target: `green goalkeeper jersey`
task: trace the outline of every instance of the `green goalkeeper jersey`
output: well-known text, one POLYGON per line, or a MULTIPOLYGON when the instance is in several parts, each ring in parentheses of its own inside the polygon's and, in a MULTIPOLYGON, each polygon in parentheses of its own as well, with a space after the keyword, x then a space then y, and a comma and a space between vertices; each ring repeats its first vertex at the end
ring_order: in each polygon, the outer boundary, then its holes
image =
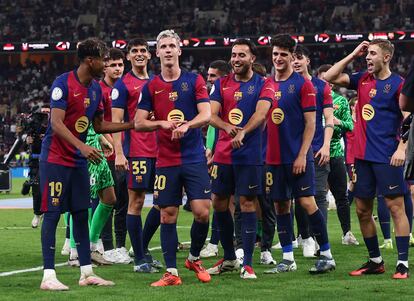
POLYGON ((342 143, 341 145, 341 140, 343 136, 346 131, 353 131, 353 123, 351 114, 348 102, 346 98, 332 91, 333 104, 334 110, 334 116, 340 121, 341 125, 335 125, 333 135, 331 140, 330 149, 330 157, 339 157, 344 156, 344 149, 342 143))

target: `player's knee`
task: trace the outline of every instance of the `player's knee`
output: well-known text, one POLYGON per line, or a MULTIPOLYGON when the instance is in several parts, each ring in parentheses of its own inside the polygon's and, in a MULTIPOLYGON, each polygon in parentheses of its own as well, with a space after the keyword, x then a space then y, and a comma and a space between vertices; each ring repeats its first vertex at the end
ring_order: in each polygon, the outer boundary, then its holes
POLYGON ((228 208, 228 204, 225 200, 219 199, 213 199, 213 209, 218 212, 223 212, 227 210, 228 208))
POLYGON ((177 219, 177 214, 171 211, 167 210, 161 210, 161 213, 160 218, 161 224, 171 224, 176 223, 177 219))
POLYGON ((279 202, 275 203, 275 206, 276 212, 278 215, 282 215, 290 213, 290 201, 285 201, 283 202, 279 202))
POLYGON ((256 210, 255 202, 251 200, 241 200, 240 203, 240 207, 242 212, 255 212, 256 210))
POLYGON ((143 202, 138 201, 140 200, 136 200, 132 201, 132 199, 129 203, 128 208, 128 213, 136 215, 140 215, 142 210, 143 204, 143 202))
POLYGON ((370 221, 372 218, 372 210, 370 210, 367 208, 362 207, 358 207, 357 206, 356 211, 358 218, 361 222, 366 221, 370 221))

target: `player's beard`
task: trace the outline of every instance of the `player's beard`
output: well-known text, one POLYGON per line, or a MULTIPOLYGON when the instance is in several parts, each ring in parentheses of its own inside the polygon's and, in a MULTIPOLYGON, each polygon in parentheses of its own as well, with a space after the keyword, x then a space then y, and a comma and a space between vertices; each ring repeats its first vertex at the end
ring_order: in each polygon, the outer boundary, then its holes
POLYGON ((236 72, 234 69, 233 67, 233 69, 235 74, 236 74, 242 77, 246 75, 250 69, 251 66, 249 65, 244 64, 241 68, 240 71, 236 72))

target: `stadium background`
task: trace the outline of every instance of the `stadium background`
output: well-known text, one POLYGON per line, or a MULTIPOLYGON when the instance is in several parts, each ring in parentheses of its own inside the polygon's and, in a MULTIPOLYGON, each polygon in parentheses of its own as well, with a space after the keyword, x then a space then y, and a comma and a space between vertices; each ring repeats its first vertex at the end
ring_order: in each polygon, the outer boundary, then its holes
MULTIPOLYGON (((150 41, 151 49, 154 53, 153 41, 160 30, 174 28, 183 39, 182 68, 205 75, 210 62, 217 59, 229 60, 231 42, 238 37, 249 37, 259 46, 260 54, 258 61, 266 66, 268 74, 272 73, 269 47, 270 37, 277 33, 290 33, 297 41, 311 49, 311 64, 313 69, 324 63, 333 63, 348 53, 361 41, 379 37, 390 39, 397 47, 391 66, 392 70, 404 76, 408 70, 414 48, 414 0, 385 1, 319 0, 299 1, 295 0, 193 1, 188 0, 134 1, 123 0, 107 1, 63 0, 59 2, 47 0, 20 0, 14 1, 0 0, 0 160, 8 152, 16 137, 16 123, 20 113, 27 113, 34 106, 49 102, 49 88, 56 76, 77 66, 76 45, 78 41, 90 36, 102 38, 108 45, 124 49, 128 40, 133 37, 143 37, 150 41)), ((217 294, 197 284, 194 289, 187 286, 176 290, 173 299, 187 300, 187 294, 213 300, 231 295, 234 300, 255 299, 256 293, 260 291, 260 298, 275 298, 274 289, 280 286, 286 290, 283 300, 303 298, 310 299, 330 298, 349 299, 385 298, 402 299, 409 298, 414 292, 411 283, 394 285, 387 275, 360 281, 348 278, 346 272, 357 265, 365 251, 364 246, 353 249, 345 249, 333 238, 333 249, 340 263, 337 272, 324 278, 319 277, 310 279, 304 269, 294 275, 284 275, 278 278, 265 279, 247 291, 236 275, 218 280, 214 283, 226 289, 217 294)), ((32 213, 28 210, 0 210, 0 234, 1 258, 10 258, 0 265, 0 272, 39 265, 41 261, 39 233, 33 235, 26 230, 32 213), (24 256, 20 253, 15 250, 25 250, 24 256)), ((39 273, 0 279, 1 300, 21 300, 21 293, 31 294, 37 300, 55 300, 55 296, 45 296, 36 291, 40 280, 39 273)), ((124 276, 120 285, 107 295, 108 299, 137 298, 126 293, 127 288, 138 286, 148 299, 170 297, 165 293, 155 293, 146 286, 154 277, 146 276, 137 284, 137 275, 132 274, 129 266, 99 272, 103 276, 110 278, 122 272, 124 276)), ((339 225, 335 216, 330 212, 330 237, 340 237, 339 225)), ((97 296, 89 289, 83 291, 72 284, 76 296, 93 299, 97 296)), ((188 235, 187 225, 191 222, 188 216, 180 221, 181 229, 179 235, 185 239, 188 235)), ((159 73, 159 63, 154 54, 148 66, 150 73, 159 73)), ((360 59, 349 66, 347 72, 357 71, 365 67, 364 60, 360 59)), ((62 280, 71 282, 78 271, 62 271, 62 280)), ((183 271, 185 283, 194 283, 194 279, 183 271)), ((390 263, 394 261, 395 252, 383 255, 390 263)), ((309 266, 309 261, 297 259, 302 269, 309 266)), ((24 165, 24 158, 13 162, 14 167, 24 165)), ((353 227, 357 233, 356 215, 353 215, 353 227)), ((63 237, 63 229, 57 239, 59 247, 63 237)), ((183 261, 186 252, 180 252, 179 261, 183 261)), ((57 262, 61 262, 64 258, 57 256, 57 262)), ((155 238, 154 245, 159 245, 159 241, 155 238)), ((24 146, 19 152, 25 152, 24 146)))

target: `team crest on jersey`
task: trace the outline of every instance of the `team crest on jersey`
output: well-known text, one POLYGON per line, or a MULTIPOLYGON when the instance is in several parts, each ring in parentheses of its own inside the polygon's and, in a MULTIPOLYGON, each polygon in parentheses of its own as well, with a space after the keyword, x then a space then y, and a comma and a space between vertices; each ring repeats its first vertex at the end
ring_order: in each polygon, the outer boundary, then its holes
POLYGON ((289 85, 288 89, 288 93, 293 94, 295 91, 295 86, 296 85, 293 84, 289 85))
POLYGON ((84 107, 87 108, 90 106, 90 98, 84 98, 84 107))
POLYGON ((391 84, 387 84, 384 86, 383 93, 388 94, 391 90, 391 84))
POLYGON ((254 93, 255 87, 252 85, 248 87, 248 89, 247 93, 250 95, 252 95, 254 93))
POLYGON ((240 91, 235 91, 234 94, 234 100, 236 101, 240 101, 242 99, 243 95, 244 94, 240 91))
POLYGON ((276 108, 272 111, 271 116, 272 120, 274 124, 278 125, 282 123, 284 119, 284 113, 281 108, 276 108))
POLYGON ((362 109, 362 116, 365 121, 368 121, 374 118, 375 114, 375 111, 372 105, 370 104, 365 104, 362 109))
POLYGON ((153 194, 153 198, 156 199, 157 199, 159 195, 158 191, 154 191, 153 194))
POLYGON ((231 110, 228 115, 229 122, 234 125, 238 125, 242 122, 243 118, 243 113, 240 109, 236 108, 235 108, 231 110))
POLYGON ((372 98, 376 96, 377 90, 373 88, 369 91, 369 97, 372 98))
POLYGON ((175 91, 171 92, 169 94, 169 100, 174 102, 175 101, 178 99, 178 93, 175 91))
POLYGON ((183 122, 184 120, 184 113, 181 111, 177 109, 174 109, 168 113, 167 120, 170 121, 179 122, 183 122))
POLYGON ((187 82, 183 82, 181 85, 181 89, 184 93, 185 92, 189 91, 189 87, 187 82))
POLYGON ((87 116, 81 116, 75 123, 75 129, 78 133, 82 133, 86 131, 89 125, 89 121, 87 116))
POLYGON ((275 94, 275 98, 276 100, 280 100, 281 98, 282 92, 280 91, 276 91, 275 94))
POLYGON ((137 175, 139 176, 136 176, 136 182, 138 183, 142 183, 143 181, 143 177, 141 175, 137 175))
POLYGON ((59 206, 60 202, 59 203, 59 198, 57 198, 53 197, 52 200, 52 205, 56 207, 59 206))

